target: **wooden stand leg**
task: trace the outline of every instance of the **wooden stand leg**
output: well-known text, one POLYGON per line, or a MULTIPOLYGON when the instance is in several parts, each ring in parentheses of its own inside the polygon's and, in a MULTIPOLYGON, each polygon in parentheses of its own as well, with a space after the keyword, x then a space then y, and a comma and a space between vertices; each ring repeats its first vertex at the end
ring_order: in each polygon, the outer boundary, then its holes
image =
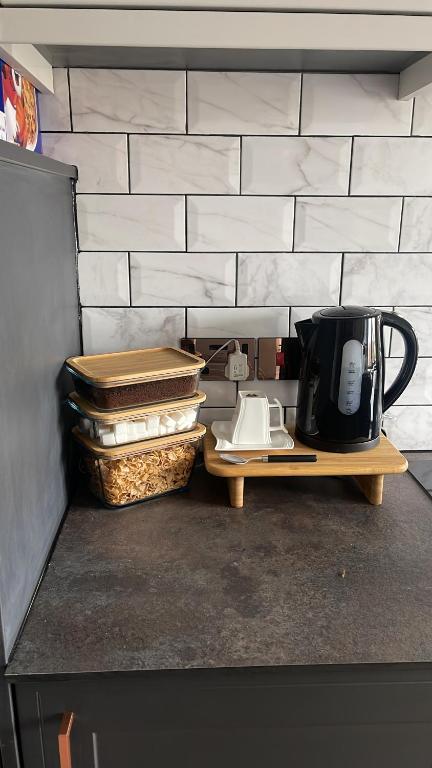
POLYGON ((374 505, 378 505, 382 504, 384 475, 361 475, 355 477, 363 493, 370 503, 374 505))
POLYGON ((232 507, 239 508, 243 508, 244 486, 244 477, 227 477, 230 502, 232 507))

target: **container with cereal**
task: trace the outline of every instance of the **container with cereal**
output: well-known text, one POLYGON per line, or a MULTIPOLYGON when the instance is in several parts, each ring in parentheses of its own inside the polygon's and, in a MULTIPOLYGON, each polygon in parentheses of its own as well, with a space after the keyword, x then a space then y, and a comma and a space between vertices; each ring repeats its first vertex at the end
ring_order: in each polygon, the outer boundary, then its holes
POLYGON ((102 447, 88 436, 81 433, 76 426, 72 431, 82 451, 82 468, 88 479, 90 489, 107 507, 120 507, 144 501, 166 494, 186 489, 191 476, 200 442, 205 433, 205 426, 198 424, 196 428, 191 432, 109 448, 102 447))
POLYGON ((205 401, 206 395, 200 391, 190 398, 152 405, 113 411, 106 411, 98 409, 74 392, 69 395, 67 404, 80 415, 79 428, 81 432, 88 435, 101 446, 109 447, 186 432, 195 429, 197 424, 200 405, 205 401))
POLYGON ((191 397, 197 392, 201 369, 206 365, 204 360, 191 354, 176 348, 163 347, 114 353, 74 357, 66 359, 66 367, 73 376, 77 393, 101 410, 114 410, 191 397))

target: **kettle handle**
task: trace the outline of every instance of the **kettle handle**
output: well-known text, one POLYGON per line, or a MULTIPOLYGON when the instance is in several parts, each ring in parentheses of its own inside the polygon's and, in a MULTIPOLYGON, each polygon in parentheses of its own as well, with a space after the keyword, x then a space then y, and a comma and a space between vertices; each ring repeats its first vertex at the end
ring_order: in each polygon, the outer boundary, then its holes
POLYGON ((418 355, 418 344, 416 336, 412 327, 405 319, 394 313, 390 313, 382 311, 382 318, 383 326, 388 326, 395 329, 401 333, 404 341, 405 350, 404 359, 399 374, 393 383, 383 396, 383 412, 385 412, 399 397, 405 389, 412 377, 416 367, 418 355))

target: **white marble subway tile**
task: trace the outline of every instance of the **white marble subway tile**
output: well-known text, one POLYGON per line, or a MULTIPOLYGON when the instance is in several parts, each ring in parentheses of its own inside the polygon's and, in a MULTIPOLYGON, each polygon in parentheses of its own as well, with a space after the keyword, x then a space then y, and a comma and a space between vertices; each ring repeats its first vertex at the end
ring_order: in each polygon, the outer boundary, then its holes
POLYGON ((191 194, 207 193, 220 194, 238 193, 240 180, 240 141, 239 137, 215 136, 153 136, 138 135, 130 137, 130 163, 131 191, 139 193, 168 193, 191 194))
POLYGON ((205 402, 205 406, 210 407, 228 407, 235 406, 236 403, 237 391, 236 383, 229 381, 206 381, 204 376, 202 374, 201 377, 199 387, 204 393, 205 391, 207 397, 205 402))
MULTIPOLYGON (((410 306, 395 306, 396 313, 406 319, 412 326, 417 337, 419 348, 419 354, 423 356, 428 356, 432 357, 432 306, 408 307, 410 306)), ((391 349, 390 353, 392 357, 401 357, 404 353, 404 345, 402 337, 398 332, 394 331, 392 335, 391 349)), ((432 275, 430 279, 432 282, 432 275)))
MULTIPOLYGON (((297 336, 295 325, 296 322, 311 318, 314 313, 324 307, 302 306, 296 307, 292 305, 290 316, 290 336, 294 337, 297 336)), ((390 353, 391 330, 388 328, 384 328, 384 351, 387 357, 390 353)), ((389 307, 379 307, 379 309, 387 311, 392 311, 392 307, 388 306, 389 307)))
POLYGON ((82 306, 129 306, 129 273, 128 254, 120 252, 79 252, 78 257, 78 270, 80 299, 82 306))
MULTIPOLYGON (((46 94, 40 93, 38 101, 39 107, 40 127, 41 131, 71 131, 71 125, 70 107, 69 96, 69 88, 66 68, 53 68, 53 74, 54 94, 48 93, 46 94)), ((43 152, 44 150, 45 142, 45 138, 43 141, 43 152)))
POLYGON ((77 166, 78 170, 77 192, 86 193, 128 193, 128 171, 127 136, 106 133, 100 134, 50 133, 43 135, 43 146, 45 154, 57 160, 77 166))
POLYGON ((240 253, 238 267, 238 305, 251 305, 276 306, 319 303, 324 306, 338 304, 339 300, 341 269, 341 253, 279 253, 275 254, 263 253, 240 253))
MULTIPOLYGON (((275 397, 279 400, 283 406, 295 406, 297 401, 297 396, 298 382, 295 380, 284 381, 256 380, 252 381, 239 382, 239 390, 257 390, 265 392, 271 403, 275 397)), ((277 413, 276 409, 272 409, 272 424, 277 423, 277 419, 275 413, 277 413)))
POLYGON ((92 354, 162 346, 179 346, 179 340, 184 336, 185 328, 185 309, 171 308, 82 308, 82 323, 84 354, 92 354))
POLYGON ((432 252, 432 199, 419 197, 415 198, 406 197, 404 201, 401 233, 400 250, 408 252, 432 252))
POLYGON ((293 213, 294 209, 293 198, 241 196, 192 196, 187 199, 188 250, 193 251, 281 251, 292 249, 293 213))
POLYGON ((294 134, 298 133, 300 90, 300 74, 287 73, 230 72, 188 72, 188 133, 233 134, 294 134))
POLYGON ((294 241, 294 251, 384 251, 397 250, 398 244, 402 201, 398 198, 360 197, 337 198, 325 197, 298 197, 296 205, 296 219, 294 241))
POLYGON ((235 304, 235 288, 236 258, 235 254, 210 253, 131 253, 131 284, 132 304, 144 306, 162 305, 173 306, 228 306, 235 304))
MULTIPOLYGON (((426 358, 419 358, 412 378, 408 385, 397 401, 398 405, 432 405, 432 359, 426 358)), ((385 365, 385 389, 387 389, 395 380, 399 372, 402 362, 401 358, 386 358, 385 365)))
POLYGON ((73 126, 75 131, 150 133, 185 133, 185 72, 177 71, 109 69, 88 69, 72 68, 70 72, 70 82, 73 126))
POLYGON ((342 303, 346 304, 385 305, 428 305, 431 298, 432 266, 432 254, 379 253, 345 254, 342 287, 342 303))
POLYGON ((428 136, 432 136, 432 94, 429 90, 429 92, 415 98, 413 121, 413 129, 412 131, 413 135, 428 136))
POLYGON ((411 126, 412 101, 398 101, 398 75, 388 74, 313 74, 305 73, 303 79, 301 125, 301 135, 376 135, 380 136, 409 135, 411 126))
POLYGON ((200 411, 199 418, 199 422, 209 427, 215 421, 231 421, 234 413, 234 408, 207 407, 203 406, 200 411))
POLYGON ((340 137, 244 137, 242 143, 242 194, 307 194, 329 195, 348 194, 348 189, 351 147, 351 139, 340 137))
POLYGON ((184 197, 178 196, 101 195, 77 195, 78 230, 80 249, 85 250, 142 250, 181 251, 185 248, 184 197))
POLYGON ((425 138, 396 138, 355 138, 354 143, 351 184, 351 195, 427 195, 432 194, 432 140, 425 138))
POLYGON ((188 308, 187 313, 188 336, 215 337, 249 337, 258 338, 262 336, 286 336, 289 332, 289 307, 265 308, 234 307, 236 308, 188 308))
POLYGON ((390 440, 396 445, 399 450, 432 450, 432 406, 402 406, 394 405, 384 416, 384 427, 390 440))

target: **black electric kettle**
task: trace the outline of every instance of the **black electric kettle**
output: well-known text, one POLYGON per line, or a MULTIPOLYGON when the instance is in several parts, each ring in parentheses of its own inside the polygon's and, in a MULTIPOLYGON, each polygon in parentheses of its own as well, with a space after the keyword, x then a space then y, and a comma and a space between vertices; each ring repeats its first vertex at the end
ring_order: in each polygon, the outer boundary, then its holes
POLYGON ((382 414, 397 400, 408 384, 416 367, 418 352, 417 340, 412 327, 407 321, 395 314, 372 308, 353 306, 340 306, 323 309, 314 313, 312 318, 295 324, 301 347, 302 357, 297 405, 296 434, 303 443, 326 451, 347 452, 367 450, 378 444, 382 423, 382 414), (403 334, 405 353, 399 374, 389 389, 384 393, 385 368, 383 338, 383 329, 387 325, 403 334))

